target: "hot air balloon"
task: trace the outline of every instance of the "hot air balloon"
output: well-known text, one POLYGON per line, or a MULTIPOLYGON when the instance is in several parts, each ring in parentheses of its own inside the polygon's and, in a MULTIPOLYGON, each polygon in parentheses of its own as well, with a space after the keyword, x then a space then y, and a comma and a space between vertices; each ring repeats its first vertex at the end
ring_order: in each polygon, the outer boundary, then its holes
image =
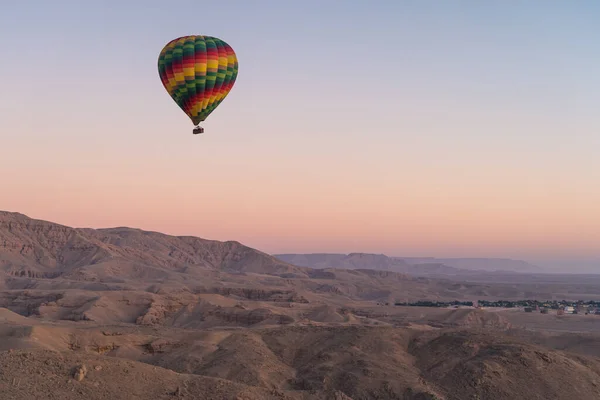
POLYGON ((163 85, 171 97, 190 119, 195 126, 193 134, 203 133, 204 129, 198 125, 207 118, 220 104, 230 92, 236 80, 238 73, 238 62, 236 54, 228 44, 222 40, 214 37, 201 35, 191 35, 177 38, 167 43, 162 50, 158 58, 158 72, 163 85))

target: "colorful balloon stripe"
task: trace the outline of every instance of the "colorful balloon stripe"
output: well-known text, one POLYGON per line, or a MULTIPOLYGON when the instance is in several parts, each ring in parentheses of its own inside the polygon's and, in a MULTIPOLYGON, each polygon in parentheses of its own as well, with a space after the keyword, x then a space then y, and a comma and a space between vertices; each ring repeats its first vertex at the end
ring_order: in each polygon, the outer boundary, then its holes
POLYGON ((234 50, 225 42, 215 37, 200 35, 194 35, 181 37, 168 42, 160 53, 158 60, 158 69, 161 82, 171 97, 192 121, 195 126, 205 120, 225 98, 232 89, 238 74, 238 61, 234 50))

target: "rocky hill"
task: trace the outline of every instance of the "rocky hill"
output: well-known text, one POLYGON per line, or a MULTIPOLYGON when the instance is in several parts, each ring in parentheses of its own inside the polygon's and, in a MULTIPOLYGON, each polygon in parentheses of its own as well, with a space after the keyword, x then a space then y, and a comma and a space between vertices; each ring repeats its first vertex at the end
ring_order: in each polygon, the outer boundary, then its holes
POLYGON ((50 222, 33 219, 18 213, 0 212, 0 269, 9 275, 39 278, 54 278, 60 276, 72 279, 90 279, 139 276, 154 277, 167 277, 176 272, 186 272, 219 271, 235 273, 251 273, 298 276, 307 277, 307 269, 297 267, 234 241, 222 242, 186 236, 173 236, 131 228, 93 229, 77 229, 50 222))
POLYGON ((584 299, 600 299, 597 282, 589 279, 567 286, 556 280, 541 285, 539 278, 526 280, 526 276, 504 283, 497 276, 473 275, 473 271, 461 270, 438 264, 426 264, 414 265, 382 255, 369 254, 292 256, 283 260, 234 241, 223 242, 188 236, 174 236, 125 227, 105 229, 74 228, 55 223, 30 218, 22 214, 0 211, 0 290, 40 289, 49 290, 140 290, 151 292, 185 290, 195 293, 217 293, 224 290, 244 290, 254 296, 262 296, 258 293, 278 290, 313 301, 335 301, 364 300, 386 302, 417 300, 469 300, 497 298, 518 299, 530 296, 534 291, 542 296, 578 297, 584 299))

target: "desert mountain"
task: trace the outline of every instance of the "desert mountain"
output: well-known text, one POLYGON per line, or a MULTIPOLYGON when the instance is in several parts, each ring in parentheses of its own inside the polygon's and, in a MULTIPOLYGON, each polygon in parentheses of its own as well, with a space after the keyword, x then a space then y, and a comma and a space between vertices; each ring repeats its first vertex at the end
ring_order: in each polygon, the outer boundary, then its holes
POLYGON ((128 228, 94 229, 77 229, 45 221, 33 219, 18 213, 0 212, 0 269, 13 276, 48 278, 60 276, 67 278, 84 280, 139 277, 156 278, 168 277, 178 273, 202 274, 220 271, 234 273, 287 274, 308 277, 306 269, 297 267, 234 241, 222 242, 186 236, 174 236, 128 228))
POLYGON ((238 293, 242 297, 271 298, 275 296, 306 299, 312 301, 335 301, 364 300, 390 302, 422 299, 435 300, 469 300, 493 298, 518 299, 530 296, 533 289, 542 297, 561 296, 565 299, 575 295, 592 300, 600 297, 597 280, 578 281, 576 291, 567 292, 561 280, 540 284, 540 280, 528 281, 525 276, 507 276, 503 285, 497 277, 438 264, 412 265, 403 260, 378 255, 355 253, 348 255, 299 255, 280 259, 235 241, 223 242, 188 236, 176 236, 124 227, 103 229, 75 228, 51 222, 30 218, 22 214, 0 211, 0 289, 21 289, 32 288, 48 290, 80 289, 97 291, 135 289, 151 292, 163 290, 184 290, 195 293, 238 293), (466 278, 474 282, 460 282, 466 278))
POLYGON ((441 276, 448 275, 452 276, 462 274, 468 274, 472 271, 454 268, 440 263, 436 263, 416 265, 410 264, 403 260, 393 258, 380 254, 356 253, 345 254, 325 253, 315 253, 311 254, 275 254, 274 256, 283 261, 299 266, 320 269, 334 268, 337 269, 368 269, 390 271, 418 276, 441 276))
POLYGON ((395 268, 451 271, 456 268, 439 264, 417 265, 379 255, 352 254, 310 267, 297 266, 236 242, 221 242, 192 237, 181 237, 123 227, 107 229, 73 228, 2 211, 0 221, 0 397, 10 399, 116 399, 145 398, 349 400, 368 399, 436 400, 489 399, 597 399, 600 394, 600 318, 594 315, 547 315, 517 310, 394 306, 394 301, 426 300, 520 299, 529 297, 600 299, 599 279, 555 277, 545 282, 532 275, 526 281, 523 274, 511 274, 512 282, 470 282, 409 275, 395 268))
POLYGON ((490 272, 499 273, 516 273, 537 270, 535 266, 520 260, 488 259, 447 259, 425 258, 407 258, 391 257, 381 254, 357 253, 344 254, 328 253, 314 253, 310 254, 275 254, 274 256, 283 261, 299 266, 314 268, 365 269, 373 269, 398 272, 415 276, 432 277, 476 277, 481 274, 490 272))

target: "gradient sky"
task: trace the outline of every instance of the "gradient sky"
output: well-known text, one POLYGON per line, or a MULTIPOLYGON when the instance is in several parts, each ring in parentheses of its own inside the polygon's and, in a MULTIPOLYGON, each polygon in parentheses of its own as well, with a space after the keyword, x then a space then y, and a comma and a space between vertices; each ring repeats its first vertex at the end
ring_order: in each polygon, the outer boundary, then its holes
POLYGON ((3 2, 0 13, 1 87, 0 94, 1 175, 0 209, 77 227, 131 226, 143 229, 222 240, 237 240, 266 252, 374 252, 403 256, 490 256, 522 258, 547 265, 600 270, 600 1, 398 1, 162 1, 43 1, 3 2), (156 65, 159 52, 169 40, 191 33, 216 36, 231 44, 238 56, 241 70, 232 92, 204 124, 205 135, 191 135, 193 125, 162 88, 156 65))

